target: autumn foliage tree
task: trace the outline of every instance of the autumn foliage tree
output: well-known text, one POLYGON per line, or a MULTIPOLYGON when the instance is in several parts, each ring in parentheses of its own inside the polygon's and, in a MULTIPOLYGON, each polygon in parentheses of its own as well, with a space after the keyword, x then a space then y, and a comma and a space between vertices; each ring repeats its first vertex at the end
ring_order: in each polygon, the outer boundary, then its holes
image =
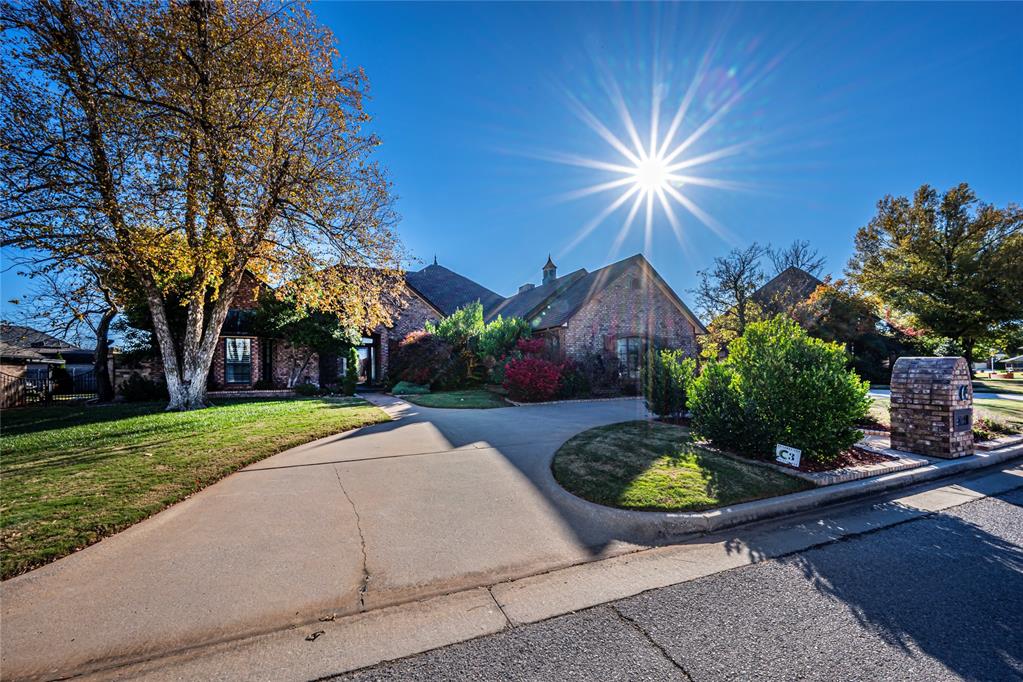
POLYGON ((959 342, 968 361, 972 362, 976 344, 1023 318, 1023 209, 1013 203, 1003 208, 981 203, 967 184, 960 184, 941 195, 931 187, 923 184, 911 198, 887 196, 879 201, 875 217, 856 234, 856 248, 847 270, 854 284, 900 311, 909 314, 917 325, 959 342))
POLYGON ((122 2, 118 0, 38 0, 0 5, 5 57, 0 80, 0 170, 3 174, 2 243, 63 259, 90 258, 124 274, 125 287, 144 293, 163 362, 172 409, 189 409, 205 405, 206 378, 229 305, 246 269, 274 285, 275 292, 299 305, 335 314, 344 327, 369 328, 388 320, 384 301, 399 290, 401 256, 388 182, 370 154, 379 141, 364 129, 369 119, 362 105, 368 88, 363 72, 342 64, 332 32, 315 24, 304 5, 257 2, 122 2), (184 308, 185 325, 168 324, 169 305, 184 308))

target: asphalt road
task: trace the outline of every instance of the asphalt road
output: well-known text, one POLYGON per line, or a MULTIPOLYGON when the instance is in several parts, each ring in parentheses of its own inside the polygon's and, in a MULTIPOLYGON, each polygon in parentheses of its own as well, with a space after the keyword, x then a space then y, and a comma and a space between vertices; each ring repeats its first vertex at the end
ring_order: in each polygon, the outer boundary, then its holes
POLYGON ((643 594, 562 617, 521 627, 336 678, 356 680, 729 680, 1023 680, 1023 489, 1005 495, 965 504, 941 513, 816 548, 643 594))

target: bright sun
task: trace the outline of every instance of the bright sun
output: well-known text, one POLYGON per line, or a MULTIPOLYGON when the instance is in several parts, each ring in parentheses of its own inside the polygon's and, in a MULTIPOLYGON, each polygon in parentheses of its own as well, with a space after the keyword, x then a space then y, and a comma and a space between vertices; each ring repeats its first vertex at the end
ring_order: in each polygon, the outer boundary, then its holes
POLYGON ((671 173, 663 159, 659 157, 655 157, 644 160, 635 167, 633 174, 635 184, 642 190, 647 193, 663 192, 671 183, 671 173))
POLYGON ((662 92, 655 86, 650 104, 651 116, 649 128, 641 135, 614 79, 605 80, 604 84, 613 106, 619 115, 625 135, 619 136, 576 98, 568 97, 575 114, 616 151, 618 159, 608 160, 568 154, 547 155, 552 161, 591 168, 606 173, 608 180, 565 194, 565 198, 572 199, 613 191, 619 195, 579 230, 566 249, 572 249, 615 212, 624 210, 625 218, 612 247, 613 253, 618 249, 638 218, 643 221, 646 247, 651 244, 655 206, 666 217, 680 244, 685 247, 686 240, 676 207, 682 208, 724 239, 733 240, 727 229, 693 201, 689 195, 693 185, 722 189, 741 189, 740 183, 706 177, 698 172, 696 168, 745 151, 751 142, 741 142, 695 154, 696 143, 714 128, 749 86, 740 89, 702 121, 691 120, 690 107, 704 75, 698 71, 666 127, 661 125, 662 92), (683 128, 690 128, 688 134, 682 135, 683 128))

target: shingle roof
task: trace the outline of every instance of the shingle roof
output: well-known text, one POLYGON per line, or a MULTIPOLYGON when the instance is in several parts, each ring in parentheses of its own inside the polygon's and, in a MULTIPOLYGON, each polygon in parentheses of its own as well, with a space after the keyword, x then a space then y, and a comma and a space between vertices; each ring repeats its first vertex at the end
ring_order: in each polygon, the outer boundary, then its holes
POLYGON ((536 329, 546 329, 564 324, 588 301, 636 264, 641 264, 644 271, 670 294, 696 325, 698 333, 705 333, 706 329, 695 315, 663 280, 640 253, 630 257, 591 272, 581 269, 547 284, 536 287, 511 297, 501 306, 495 309, 492 315, 516 316, 526 318, 536 329))
POLYGON ((822 284, 821 280, 806 271, 794 266, 790 266, 766 283, 752 295, 752 299, 759 305, 771 312, 785 312, 809 298, 815 289, 822 284))
POLYGON ((0 340, 0 358, 19 362, 47 363, 54 364, 60 363, 61 361, 46 356, 36 350, 31 348, 21 347, 0 340))
POLYGON ((463 305, 479 300, 483 306, 485 316, 504 300, 501 296, 471 280, 440 265, 432 264, 419 271, 406 273, 405 280, 409 287, 445 315, 449 315, 463 305))
POLYGON ((580 278, 587 275, 587 271, 583 268, 558 278, 549 283, 536 286, 516 294, 506 299, 494 308, 487 317, 488 320, 500 315, 504 317, 519 317, 524 318, 549 298, 557 294, 576 282, 580 278))
POLYGON ((15 347, 22 348, 70 349, 77 349, 76 346, 51 335, 26 326, 11 324, 3 321, 0 325, 0 341, 15 347))

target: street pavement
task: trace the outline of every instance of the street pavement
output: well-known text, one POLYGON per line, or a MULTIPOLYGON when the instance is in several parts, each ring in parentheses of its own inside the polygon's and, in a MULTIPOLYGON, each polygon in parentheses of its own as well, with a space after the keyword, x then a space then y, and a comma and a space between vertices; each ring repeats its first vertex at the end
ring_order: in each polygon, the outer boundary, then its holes
POLYGON ((965 504, 868 533, 580 611, 333 678, 341 680, 779 680, 1023 680, 1023 489, 965 504))
MULTIPOLYGON (((1023 401, 1023 395, 1014 393, 974 392, 973 399, 997 399, 1015 401, 1023 401)), ((870 394, 879 397, 890 397, 891 394, 890 389, 870 389, 870 394)))

